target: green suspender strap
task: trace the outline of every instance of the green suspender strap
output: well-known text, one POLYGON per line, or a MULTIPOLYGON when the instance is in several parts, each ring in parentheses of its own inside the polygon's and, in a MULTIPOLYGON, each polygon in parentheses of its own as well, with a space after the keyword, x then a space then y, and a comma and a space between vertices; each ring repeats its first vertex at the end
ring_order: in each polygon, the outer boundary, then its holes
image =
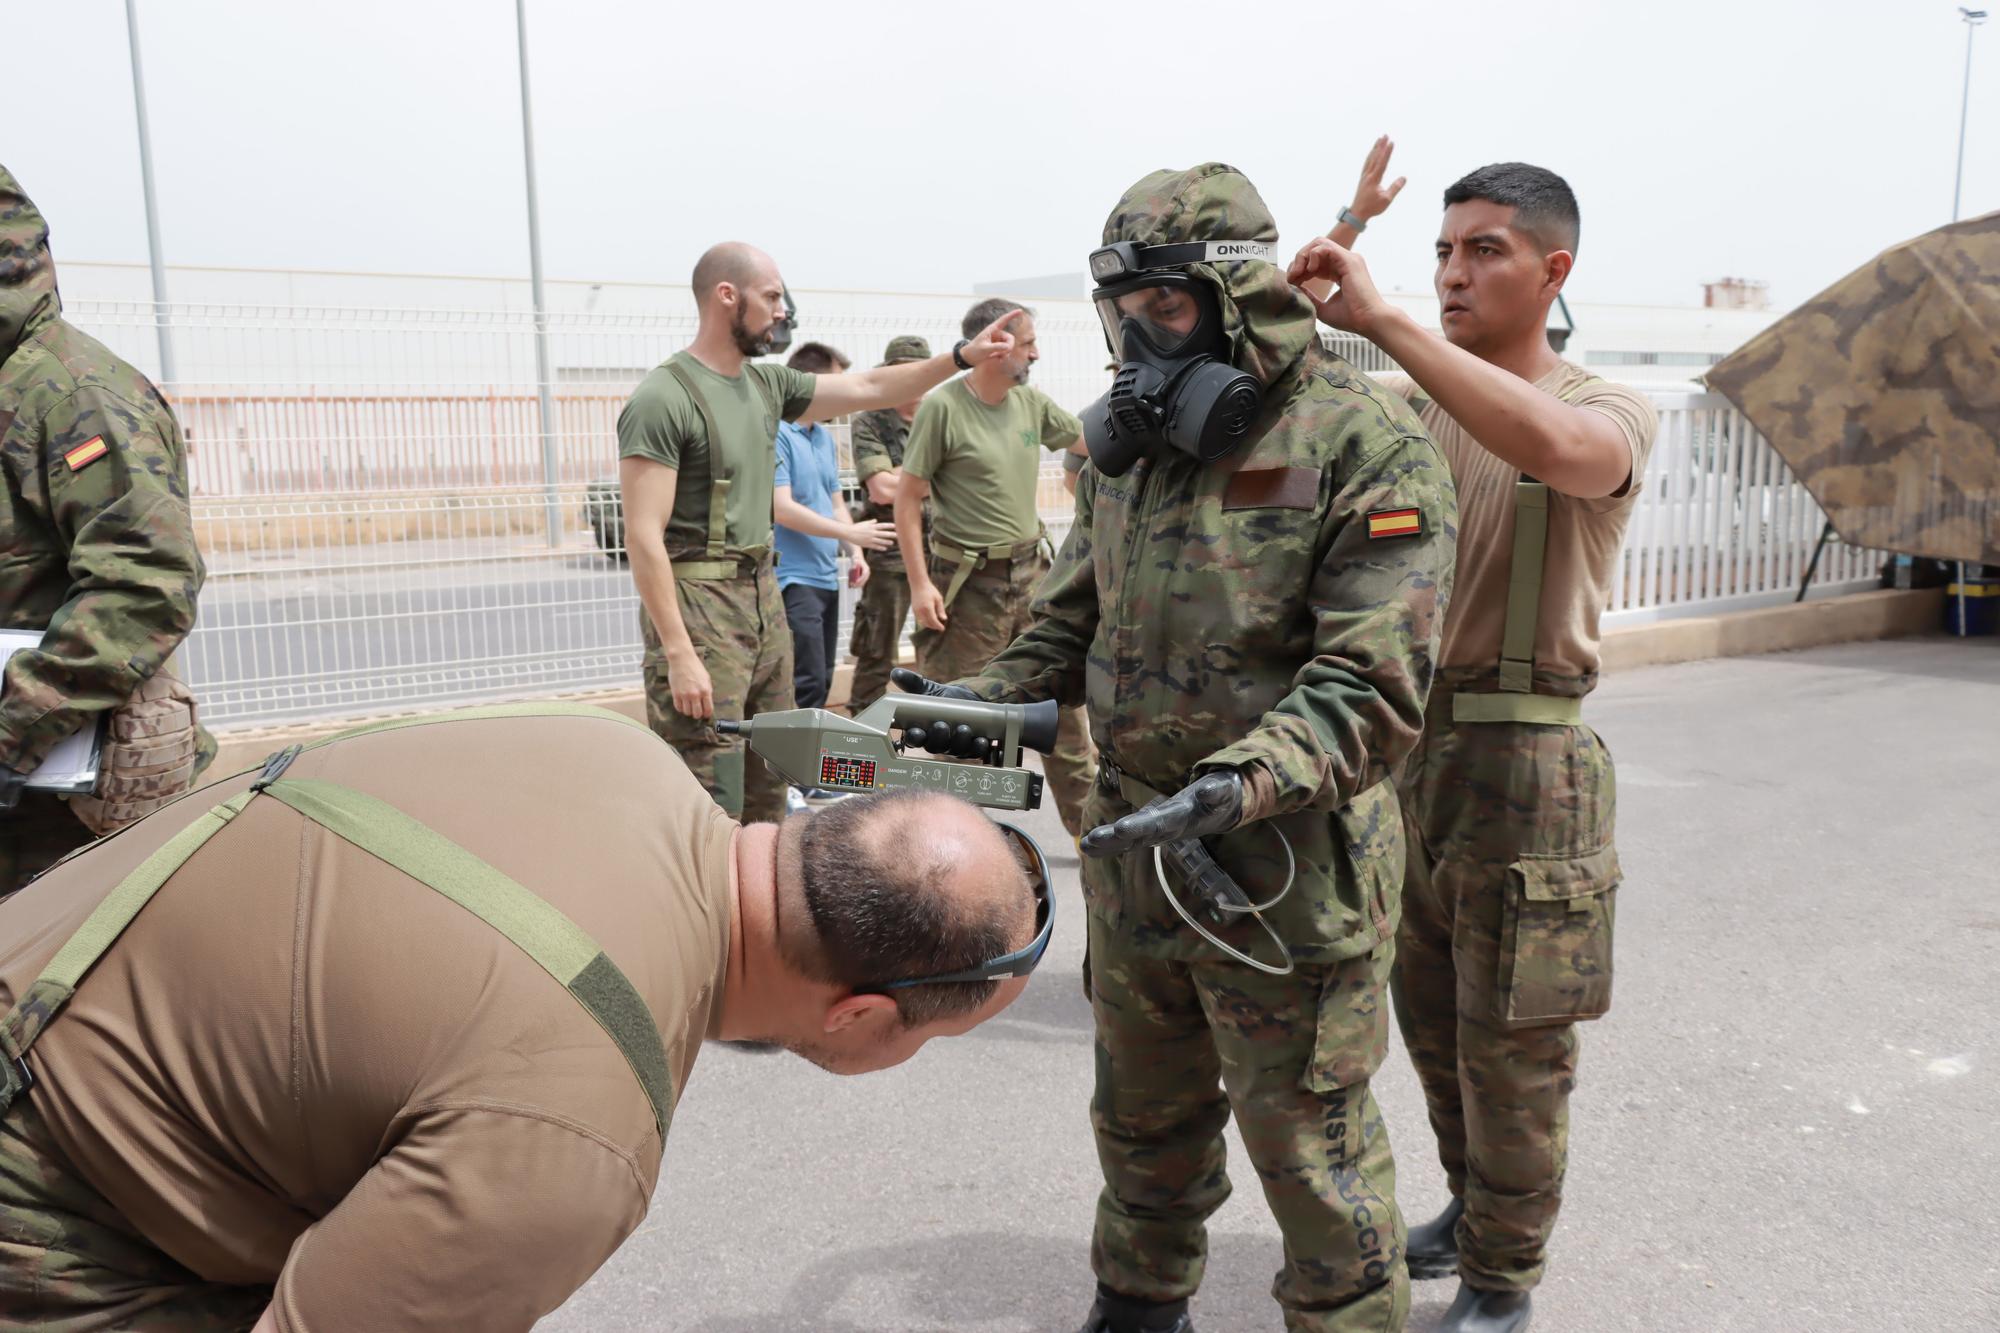
MULTIPOLYGON (((688 394, 702 421, 709 446, 710 488, 706 546, 703 563, 724 562, 726 555, 726 502, 734 480, 727 471, 716 418, 705 397, 690 375, 681 367, 669 361, 666 367, 688 394)), ((688 577, 701 577, 691 572, 688 577)))
MULTIPOLYGON (((1580 698, 1533 694, 1534 648, 1544 576, 1550 502, 1549 486, 1523 474, 1515 484, 1515 522, 1499 672, 1499 693, 1460 692, 1452 697, 1452 717, 1455 722, 1518 722, 1551 725, 1582 725, 1580 698)), ((1586 380, 1560 396, 1560 401, 1570 402, 1590 380, 1586 380)))
MULTIPOLYGON (((761 557, 768 548, 731 552, 727 544, 727 501, 735 480, 727 469, 716 415, 695 380, 682 367, 670 361, 665 366, 686 391, 702 421, 709 447, 710 488, 706 546, 701 560, 673 561, 672 568, 676 578, 710 580, 734 578, 744 572, 740 556, 761 557)), ((778 413, 761 379, 755 382, 775 420, 778 413)))
POLYGON ((471 852, 378 798, 325 780, 282 778, 298 748, 275 755, 254 787, 208 811, 155 852, 112 891, 61 949, 0 1026, 0 1113, 31 1081, 23 1057, 70 997, 83 977, 173 874, 260 792, 278 799, 334 834, 444 895, 504 935, 561 984, 618 1046, 648 1099, 663 1142, 672 1121, 673 1083, 663 1039, 641 995, 594 941, 559 910, 471 852))

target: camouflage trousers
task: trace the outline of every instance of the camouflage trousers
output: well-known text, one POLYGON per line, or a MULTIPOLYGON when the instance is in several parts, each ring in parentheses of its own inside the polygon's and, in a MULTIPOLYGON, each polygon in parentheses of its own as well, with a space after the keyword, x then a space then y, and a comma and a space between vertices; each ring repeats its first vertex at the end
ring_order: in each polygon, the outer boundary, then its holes
MULTIPOLYGON (((1330 964, 1301 964, 1291 976, 1271 977, 1234 963, 1179 961, 1143 954, 1093 914, 1089 922, 1088 982, 1096 1027, 1096 1076, 1091 1117, 1104 1178, 1092 1243, 1092 1268, 1103 1286, 1140 1300, 1165 1301, 1189 1297, 1202 1280, 1206 1258, 1205 1221, 1229 1196, 1223 1129, 1232 1112, 1284 1239, 1285 1262, 1271 1288, 1290 1333, 1402 1329, 1409 1309, 1409 1283, 1389 1138, 1368 1082, 1385 1053, 1388 1017, 1386 986, 1392 947, 1330 964)), ((1085 858, 1086 882, 1117 867, 1085 858)))
MULTIPOLYGON (((1393 984, 1397 1019, 1422 1085, 1449 1188, 1466 1206, 1457 1230, 1461 1277, 1476 1288, 1532 1289, 1544 1274, 1546 1248, 1558 1213, 1567 1158, 1568 1100, 1575 1083, 1579 1044, 1574 1022, 1603 1015, 1610 1005, 1615 888, 1619 877, 1613 844, 1615 785, 1611 759, 1600 738, 1586 726, 1452 722, 1448 680, 1434 692, 1424 735, 1399 782, 1409 849, 1393 984)), ((1542 681, 1537 692, 1580 692, 1581 681, 1542 681)))
POLYGON ((272 1289, 205 1282, 136 1233, 98 1192, 74 1172, 50 1138, 30 1093, 20 1098, 0 1122, 0 1333, 97 1333, 101 1330, 143 1330, 152 1333, 207 1333, 251 1329, 272 1298, 272 1289))
POLYGON ((61 798, 45 791, 23 791, 14 810, 0 812, 0 898, 10 894, 77 848, 93 840, 94 834, 81 822, 61 798))
MULTIPOLYGON (((941 633, 918 626, 913 636, 918 672, 936 681, 951 681, 975 675, 1033 623, 1029 608, 1035 589, 1052 565, 1040 549, 1005 564, 997 574, 992 563, 967 578, 947 612, 946 627, 941 633)), ((1044 771, 1064 829, 1074 838, 1086 831, 1081 808, 1095 781, 1096 757, 1082 707, 1062 709, 1054 753, 1043 757, 1044 771)), ((940 589, 948 589, 958 566, 933 554, 930 560, 930 575, 940 589)))
POLYGON ((870 562, 870 578, 862 588, 856 608, 849 649, 854 661, 849 697, 849 712, 856 715, 887 693, 891 669, 897 662, 902 630, 910 611, 911 598, 906 571, 900 562, 886 566, 870 562))
MULTIPOLYGON (((788 710, 794 706, 791 633, 772 565, 766 560, 754 575, 728 579, 675 579, 676 595, 687 632, 711 678, 715 719, 745 719, 762 712, 788 710)), ((785 812, 785 780, 760 760, 752 762, 742 739, 718 734, 709 718, 690 718, 674 708, 664 652, 649 615, 641 607, 640 618, 644 646, 643 673, 649 726, 679 752, 691 771, 724 810, 744 823, 781 821, 785 812)))

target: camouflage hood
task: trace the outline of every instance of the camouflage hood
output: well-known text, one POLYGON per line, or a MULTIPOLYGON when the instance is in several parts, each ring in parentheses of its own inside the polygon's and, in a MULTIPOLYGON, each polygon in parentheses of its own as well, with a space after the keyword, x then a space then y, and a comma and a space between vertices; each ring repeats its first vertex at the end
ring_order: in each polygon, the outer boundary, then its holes
MULTIPOLYGON (((1188 170, 1152 172, 1128 189, 1105 222, 1103 244, 1126 241, 1149 245, 1228 239, 1276 242, 1279 236, 1274 219, 1253 185, 1238 170, 1220 163, 1207 163, 1188 170)), ((1311 304, 1286 281, 1283 267, 1258 261, 1218 265, 1199 263, 1186 266, 1187 273, 1210 284, 1218 295, 1232 364, 1270 388, 1298 361, 1316 335, 1311 304)))
POLYGON ((45 220, 5 165, 0 165, 0 361, 9 357, 29 333, 60 314, 60 306, 45 220))

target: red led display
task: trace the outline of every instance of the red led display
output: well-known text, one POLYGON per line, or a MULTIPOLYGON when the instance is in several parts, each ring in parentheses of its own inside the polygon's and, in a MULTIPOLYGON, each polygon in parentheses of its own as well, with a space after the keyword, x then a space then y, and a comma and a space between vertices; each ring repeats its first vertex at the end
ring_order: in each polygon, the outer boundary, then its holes
POLYGON ((877 767, 876 762, 865 759, 823 754, 819 785, 823 787, 839 787, 871 789, 875 786, 877 767))

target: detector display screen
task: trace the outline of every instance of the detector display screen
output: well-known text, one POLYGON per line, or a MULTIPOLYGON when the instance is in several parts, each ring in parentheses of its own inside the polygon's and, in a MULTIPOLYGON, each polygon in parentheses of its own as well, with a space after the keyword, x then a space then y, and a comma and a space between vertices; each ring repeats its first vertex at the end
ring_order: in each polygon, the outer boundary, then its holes
POLYGON ((872 760, 823 753, 819 785, 828 788, 872 789, 876 786, 877 764, 872 760))

